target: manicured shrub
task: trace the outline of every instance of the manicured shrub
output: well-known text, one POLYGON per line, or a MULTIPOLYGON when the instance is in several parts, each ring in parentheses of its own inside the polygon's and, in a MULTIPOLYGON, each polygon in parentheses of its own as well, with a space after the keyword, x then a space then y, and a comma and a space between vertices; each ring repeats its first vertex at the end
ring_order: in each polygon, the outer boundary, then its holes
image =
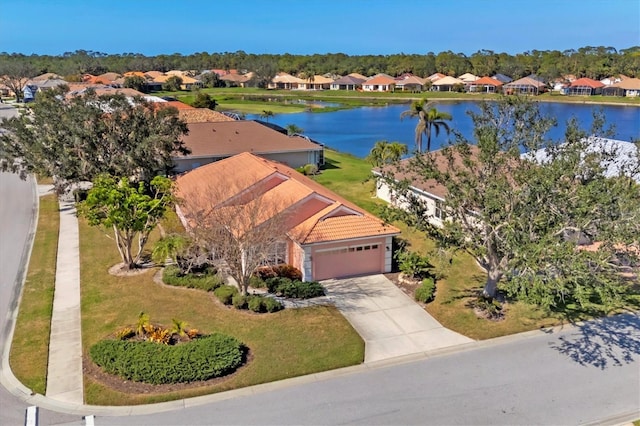
POLYGON ((423 280, 421 285, 416 289, 414 294, 415 300, 425 303, 431 302, 434 299, 436 287, 433 278, 430 277, 423 280))
POLYGON ((104 340, 92 346, 89 351, 91 359, 108 373, 117 375, 127 380, 154 384, 185 383, 223 376, 232 372, 243 363, 245 348, 236 338, 217 333, 175 346, 158 345, 157 343, 113 340, 104 340))
POLYGON ((222 285, 214 290, 214 295, 225 305, 231 305, 232 301, 234 295, 238 294, 238 290, 236 287, 228 285, 222 285))
POLYGON ((320 283, 316 282, 305 282, 297 280, 292 280, 288 278, 271 278, 266 281, 268 291, 271 293, 288 298, 300 298, 305 299, 322 296, 325 294, 324 289, 320 283))
POLYGON ((233 295, 232 300, 232 305, 237 309, 247 309, 247 302, 248 304, 247 296, 246 296, 242 294, 238 293, 233 295))
POLYGON ((415 252, 406 251, 402 250, 396 254, 399 270, 410 277, 423 277, 427 275, 428 271, 431 266, 427 258, 415 252))
POLYGON ((249 282, 249 286, 253 288, 265 288, 266 284, 263 278, 261 278, 255 275, 250 277, 249 282))
POLYGON ((254 276, 264 281, 270 278, 274 278, 277 277, 277 274, 273 268, 274 267, 268 266, 264 266, 260 267, 255 271, 254 276))
POLYGON ((266 312, 263 297, 254 295, 249 298, 247 306, 249 310, 258 313, 266 312))
POLYGON ((210 268, 201 273, 186 274, 182 274, 180 268, 174 265, 168 265, 163 272, 163 281, 165 284, 190 288, 195 288, 207 291, 212 291, 219 287, 223 282, 222 277, 214 270, 210 268))
POLYGON ((281 302, 275 299, 268 297, 264 297, 262 298, 262 302, 266 311, 267 312, 271 313, 279 311, 283 309, 284 309, 284 307, 281 302))

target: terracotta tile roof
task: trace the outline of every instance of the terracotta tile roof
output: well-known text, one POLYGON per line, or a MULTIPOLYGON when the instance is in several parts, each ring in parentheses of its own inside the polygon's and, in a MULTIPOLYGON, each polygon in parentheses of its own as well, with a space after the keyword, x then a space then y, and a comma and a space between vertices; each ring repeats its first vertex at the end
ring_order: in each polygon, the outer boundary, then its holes
POLYGON ((485 76, 471 83, 474 85, 485 85, 500 86, 504 84, 500 81, 487 76, 485 76))
POLYGON ((314 75, 314 78, 312 82, 310 77, 302 81, 307 84, 329 84, 333 82, 334 80, 330 78, 325 77, 321 75, 314 75))
POLYGON ((523 78, 513 81, 504 85, 504 87, 532 86, 538 88, 543 88, 545 87, 545 83, 537 80, 530 77, 523 77, 523 78))
POLYGON ((262 154, 276 152, 290 152, 316 150, 322 149, 322 147, 302 137, 285 135, 268 127, 251 120, 233 120, 221 122, 201 122, 188 124, 189 134, 183 137, 184 144, 191 150, 191 157, 230 156, 245 152, 252 152, 256 154, 262 154))
POLYGON ((363 83, 363 84, 368 85, 388 85, 395 84, 396 80, 389 76, 380 74, 375 76, 363 83))
POLYGON ((272 80, 273 83, 304 83, 304 80, 303 80, 299 78, 283 72, 280 72, 276 74, 276 75, 272 80))
POLYGON ((189 123, 217 122, 224 122, 235 121, 234 119, 222 113, 205 108, 195 108, 191 107, 193 108, 179 110, 179 116, 184 122, 189 123))
POLYGON ((180 101, 165 101, 167 102, 162 102, 160 106, 169 106, 174 107, 179 110, 190 110, 197 109, 187 104, 180 101))
POLYGON ((367 77, 361 74, 357 73, 351 73, 347 75, 358 79, 366 80, 367 78, 367 77))
POLYGON ((425 81, 426 80, 419 77, 413 76, 408 76, 396 82, 396 85, 400 86, 407 85, 424 85, 425 81))
MULTIPOLYGON (((225 204, 229 202, 255 203, 259 205, 277 204, 275 209, 270 211, 270 215, 274 215, 274 210, 292 214, 288 217, 289 237, 302 244, 337 241, 366 237, 397 235, 400 230, 390 225, 386 225, 379 219, 340 197, 314 181, 286 166, 245 152, 232 157, 197 168, 181 176, 176 179, 176 192, 179 199, 190 201, 178 203, 187 219, 192 215, 192 209, 213 208, 226 208, 225 204), (216 188, 217 200, 211 200, 212 193, 211 188, 216 188)), ((270 218, 266 215, 256 218, 256 223, 262 223, 270 218)))
POLYGON ((121 75, 117 73, 113 72, 108 72, 97 76, 97 77, 101 79, 107 83, 115 81, 121 77, 121 75))
POLYGON ((640 79, 638 78, 626 78, 621 81, 610 86, 609 87, 619 88, 627 90, 640 90, 640 79))
POLYGON ((584 77, 579 79, 575 80, 571 83, 570 87, 584 87, 584 86, 592 88, 600 88, 605 86, 604 83, 588 78, 584 77))
POLYGON ((252 73, 248 73, 243 75, 241 74, 234 73, 230 73, 219 77, 221 78, 219 79, 223 81, 228 81, 238 83, 243 83, 249 81, 255 75, 252 73))
POLYGON ((159 71, 152 70, 146 72, 145 75, 146 76, 152 79, 153 79, 159 76, 163 75, 165 74, 159 71))
POLYGON ((57 74, 53 73, 46 73, 32 78, 31 80, 38 81, 40 81, 52 79, 63 79, 63 77, 57 74))
POLYGON ((340 78, 336 80, 334 80, 332 84, 337 85, 343 84, 358 85, 362 85, 365 80, 364 78, 360 78, 353 76, 349 75, 340 78))
POLYGON ((432 83, 434 86, 447 85, 464 84, 464 81, 461 80, 451 76, 446 76, 436 80, 432 83))
POLYGON ((441 73, 435 73, 426 78, 432 82, 434 82, 442 78, 446 77, 447 76, 441 73))
POLYGON ((143 77, 144 79, 145 75, 143 72, 139 71, 128 71, 130 72, 126 72, 122 75, 125 77, 137 76, 142 77, 143 77))

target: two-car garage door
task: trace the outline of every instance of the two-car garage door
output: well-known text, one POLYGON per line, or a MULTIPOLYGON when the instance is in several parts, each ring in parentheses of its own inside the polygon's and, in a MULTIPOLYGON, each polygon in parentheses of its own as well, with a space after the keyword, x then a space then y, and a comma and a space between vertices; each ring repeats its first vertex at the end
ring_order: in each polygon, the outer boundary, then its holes
POLYGON ((381 273, 384 269, 384 245, 379 242, 368 243, 323 249, 315 249, 313 252, 313 280, 319 280, 365 274, 381 273))

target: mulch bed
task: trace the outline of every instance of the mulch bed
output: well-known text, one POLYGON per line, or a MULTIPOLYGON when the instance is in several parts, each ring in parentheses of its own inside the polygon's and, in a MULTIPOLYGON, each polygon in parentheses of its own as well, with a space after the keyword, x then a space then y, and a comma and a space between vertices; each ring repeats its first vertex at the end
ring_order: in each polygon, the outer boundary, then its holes
POLYGON ((421 283, 419 281, 415 281, 400 280, 400 273, 388 273, 383 275, 391 281, 406 294, 412 299, 414 299, 414 295, 417 288, 421 283))

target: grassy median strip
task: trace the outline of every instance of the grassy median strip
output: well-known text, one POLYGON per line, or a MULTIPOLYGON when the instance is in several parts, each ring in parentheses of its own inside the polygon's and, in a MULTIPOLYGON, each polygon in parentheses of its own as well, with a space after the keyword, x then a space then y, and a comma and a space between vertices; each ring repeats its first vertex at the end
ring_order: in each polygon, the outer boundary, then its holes
POLYGON ((248 386, 362 363, 364 356, 364 345, 360 337, 334 307, 319 307, 300 309, 289 309, 273 314, 254 314, 221 305, 213 295, 205 291, 170 287, 154 282, 155 268, 140 275, 128 276, 111 276, 106 270, 120 261, 114 243, 97 228, 89 227, 84 220, 80 220, 83 349, 86 354, 92 345, 103 339, 112 337, 117 330, 125 326, 135 326, 140 311, 148 314, 152 323, 171 327, 172 319, 189 322, 189 326, 208 334, 218 332, 233 336, 250 348, 250 361, 235 374, 212 385, 164 393, 133 394, 107 387, 87 374, 85 378, 85 399, 88 404, 109 405, 140 404, 178 399, 248 386))
POLYGON ((50 327, 52 311, 55 280, 59 223, 58 201, 55 195, 48 195, 40 198, 39 219, 28 271, 23 291, 10 354, 10 363, 13 373, 23 384, 37 393, 44 394, 46 389, 46 381, 50 327))

